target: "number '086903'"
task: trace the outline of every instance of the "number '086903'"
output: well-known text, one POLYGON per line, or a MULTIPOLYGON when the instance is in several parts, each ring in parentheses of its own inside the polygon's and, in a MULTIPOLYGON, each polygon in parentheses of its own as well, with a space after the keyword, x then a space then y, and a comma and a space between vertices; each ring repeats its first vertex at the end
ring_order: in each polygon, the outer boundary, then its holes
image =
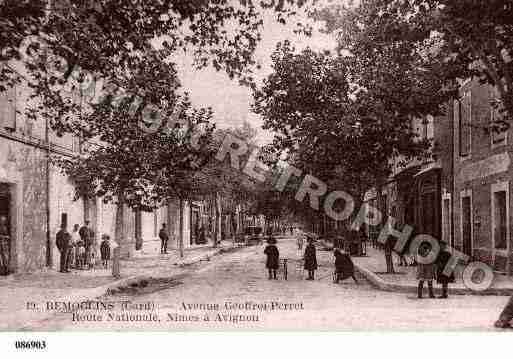
POLYGON ((19 340, 15 341, 15 348, 21 350, 42 350, 46 349, 46 341, 42 340, 43 341, 28 341, 19 340))

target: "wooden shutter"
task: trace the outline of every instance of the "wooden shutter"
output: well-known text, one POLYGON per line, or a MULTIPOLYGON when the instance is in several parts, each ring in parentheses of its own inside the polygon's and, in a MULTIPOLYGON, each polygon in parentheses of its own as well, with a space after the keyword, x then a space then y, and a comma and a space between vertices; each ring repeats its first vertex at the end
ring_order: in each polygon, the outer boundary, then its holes
POLYGON ((471 150, 471 96, 470 92, 466 92, 460 101, 459 112, 459 116, 460 152, 460 156, 465 156, 470 154, 471 150))
POLYGON ((16 128, 16 87, 10 87, 6 91, 0 92, 0 129, 7 129, 13 132, 16 128))

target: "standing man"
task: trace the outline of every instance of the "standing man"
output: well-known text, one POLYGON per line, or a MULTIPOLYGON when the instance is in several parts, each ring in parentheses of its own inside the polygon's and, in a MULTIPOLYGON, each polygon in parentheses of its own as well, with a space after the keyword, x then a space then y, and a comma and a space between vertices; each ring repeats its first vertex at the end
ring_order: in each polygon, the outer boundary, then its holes
POLYGON ((453 272, 448 276, 443 273, 444 270, 451 258, 451 254, 447 250, 447 243, 443 241, 440 241, 440 252, 438 256, 436 264, 437 268, 437 283, 442 284, 442 295, 438 298, 444 298, 442 299, 448 298, 448 283, 455 283, 455 276, 453 272))
POLYGON ((62 223, 61 228, 56 235, 56 245, 60 253, 60 273, 69 273, 68 265, 69 255, 69 248, 71 243, 71 237, 68 231, 67 232, 67 227, 66 223, 62 223))
POLYGON ((92 253, 91 251, 92 249, 91 232, 89 228, 90 221, 86 219, 84 226, 80 227, 79 234, 83 243, 84 243, 85 249, 85 264, 90 270, 91 266, 91 257, 92 253))
POLYGON ((167 248, 169 237, 166 227, 166 223, 164 223, 163 222, 162 227, 159 232, 159 237, 161 241, 161 254, 167 254, 167 248))
POLYGON ((0 275, 5 275, 9 274, 9 248, 10 236, 9 229, 7 223, 7 216, 0 216, 0 271, 0 275))

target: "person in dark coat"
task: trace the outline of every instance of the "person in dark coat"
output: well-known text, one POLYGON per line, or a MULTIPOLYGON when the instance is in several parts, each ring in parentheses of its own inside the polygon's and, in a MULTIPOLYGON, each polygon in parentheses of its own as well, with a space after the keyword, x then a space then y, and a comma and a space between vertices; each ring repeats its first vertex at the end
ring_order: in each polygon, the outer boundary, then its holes
POLYGON ((168 233, 166 227, 166 223, 164 223, 163 222, 162 227, 159 232, 159 237, 161 241, 161 254, 167 254, 167 249, 169 238, 168 233))
POLYGON ((56 245, 60 253, 60 273, 69 273, 68 264, 69 266, 68 260, 69 258, 68 253, 70 248, 71 240, 71 236, 67 230, 67 226, 65 222, 61 224, 61 229, 57 232, 56 237, 56 245))
POLYGON ((344 250, 334 249, 335 263, 335 278, 334 283, 338 283, 339 281, 351 277, 358 285, 358 282, 354 274, 354 265, 349 254, 347 254, 344 250))
POLYGON ((449 275, 443 274, 444 270, 451 258, 451 253, 447 251, 447 243, 442 241, 440 243, 440 252, 437 258, 436 264, 437 270, 437 283, 442 285, 442 295, 438 298, 448 298, 448 283, 455 283, 455 276, 453 272, 449 275))
POLYGON ((92 235, 90 227, 89 229, 90 221, 86 219, 84 226, 81 227, 79 231, 79 236, 80 234, 81 239, 85 246, 85 264, 89 269, 92 268, 93 263, 92 262, 92 253, 93 239, 92 235))
POLYGON ((313 243, 313 238, 309 237, 308 240, 308 244, 305 249, 304 256, 304 269, 308 271, 308 275, 307 280, 314 280, 314 274, 316 269, 318 268, 316 254, 316 249, 313 243))
POLYGON ((267 256, 266 267, 269 273, 269 279, 277 279, 277 270, 279 266, 279 251, 276 245, 276 241, 273 237, 268 240, 268 244, 264 250, 264 254, 267 256))
POLYGON ((100 248, 101 257, 102 263, 104 268, 108 268, 108 263, 110 259, 110 238, 108 235, 104 234, 103 236, 102 234, 102 240, 100 248))

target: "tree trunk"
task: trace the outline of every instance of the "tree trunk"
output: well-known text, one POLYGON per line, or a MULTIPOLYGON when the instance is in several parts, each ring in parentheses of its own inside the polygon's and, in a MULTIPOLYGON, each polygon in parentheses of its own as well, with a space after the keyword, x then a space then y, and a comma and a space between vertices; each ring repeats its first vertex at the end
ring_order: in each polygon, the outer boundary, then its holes
POLYGON ((183 237, 184 229, 184 213, 183 215, 184 209, 184 201, 181 197, 179 200, 179 234, 178 239, 179 237, 178 245, 180 258, 184 258, 184 235, 183 237))
POLYGON ((115 234, 115 241, 117 245, 113 250, 113 258, 112 275, 117 278, 121 277, 120 276, 120 258, 122 251, 122 249, 125 244, 125 225, 124 227, 125 203, 124 196, 123 192, 119 192, 117 200, 118 202, 116 211, 115 234))
MULTIPOLYGON (((379 231, 385 225, 388 216, 386 202, 385 204, 382 192, 383 190, 383 186, 380 181, 376 186, 377 192, 378 208, 382 215, 382 224, 378 227, 379 231)), ((386 273, 396 273, 393 265, 393 251, 389 247, 390 245, 388 239, 384 244, 385 262, 387 265, 386 273)))
POLYGON ((220 195, 217 191, 215 194, 215 230, 214 243, 214 247, 217 247, 221 239, 222 223, 222 215, 221 200, 220 195))

